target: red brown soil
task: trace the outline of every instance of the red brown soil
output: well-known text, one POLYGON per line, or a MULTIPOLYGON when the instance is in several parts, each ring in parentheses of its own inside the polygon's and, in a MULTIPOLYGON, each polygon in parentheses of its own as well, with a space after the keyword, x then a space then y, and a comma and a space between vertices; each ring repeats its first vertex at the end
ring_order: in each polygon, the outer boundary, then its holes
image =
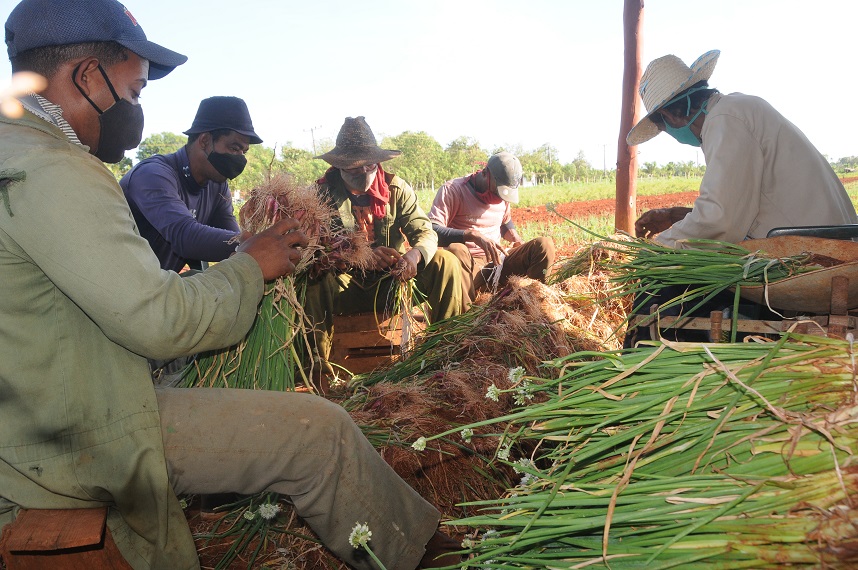
MULTIPOLYGON (((581 201, 555 204, 555 209, 563 216, 572 220, 582 220, 592 216, 612 215, 615 211, 616 202, 614 198, 597 200, 581 201)), ((637 211, 638 215, 649 209, 679 206, 690 206, 699 194, 696 190, 678 193, 637 197, 637 211)), ((522 227, 529 223, 538 222, 547 223, 565 223, 559 216, 547 211, 545 206, 515 208, 513 215, 516 226, 522 227)), ((558 259, 567 258, 574 254, 579 245, 568 241, 555 239, 558 259)))
MULTIPOLYGON (((614 198, 606 199, 555 204, 555 209, 562 215, 574 220, 591 216, 600 216, 614 213, 616 202, 614 198)), ((649 209, 691 205, 698 195, 697 191, 684 192, 662 195, 637 197, 638 214, 649 209)), ((521 225, 538 221, 548 221, 555 216, 547 211, 545 206, 517 208, 514 213, 514 218, 517 225, 521 225)))

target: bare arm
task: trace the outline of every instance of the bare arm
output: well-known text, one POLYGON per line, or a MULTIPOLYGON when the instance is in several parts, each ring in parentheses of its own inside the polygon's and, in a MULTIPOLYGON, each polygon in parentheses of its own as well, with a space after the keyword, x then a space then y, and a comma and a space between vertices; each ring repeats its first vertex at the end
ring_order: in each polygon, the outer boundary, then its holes
POLYGON ((640 216, 635 223, 635 233, 637 237, 649 238, 665 230, 677 222, 683 219, 693 209, 686 207, 673 207, 671 208, 660 208, 649 210, 640 216))

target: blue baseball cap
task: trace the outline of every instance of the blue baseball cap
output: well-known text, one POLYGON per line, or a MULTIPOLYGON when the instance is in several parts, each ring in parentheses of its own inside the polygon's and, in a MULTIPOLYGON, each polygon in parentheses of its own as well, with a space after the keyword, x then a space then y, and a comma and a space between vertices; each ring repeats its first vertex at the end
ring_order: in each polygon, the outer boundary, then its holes
POLYGON ((148 77, 151 81, 164 77, 176 67, 186 62, 188 57, 149 41, 136 19, 127 8, 116 0, 22 0, 12 11, 5 25, 5 40, 9 57, 12 58, 23 52, 36 48, 94 42, 116 42, 142 58, 148 60, 150 65, 148 77))

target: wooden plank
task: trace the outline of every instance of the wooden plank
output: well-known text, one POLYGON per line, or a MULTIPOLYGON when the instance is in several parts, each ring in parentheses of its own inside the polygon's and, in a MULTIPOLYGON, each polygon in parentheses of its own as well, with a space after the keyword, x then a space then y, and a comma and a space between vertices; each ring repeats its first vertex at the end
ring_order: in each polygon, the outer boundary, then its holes
POLYGON ((0 557, 8 570, 131 570, 131 566, 124 559, 106 526, 107 508, 91 509, 51 510, 22 510, 14 522, 4 527, 0 541, 0 557))
POLYGON ((6 544, 9 551, 37 551, 62 549, 99 544, 104 534, 107 512, 106 508, 89 509, 53 510, 30 509, 22 510, 11 526, 13 531, 6 544))
MULTIPOLYGON (((389 338, 375 334, 376 335, 369 334, 365 332, 347 332, 345 333, 336 333, 332 342, 332 346, 337 345, 347 348, 357 348, 382 346, 391 347, 391 341, 389 338)), ((392 350, 398 350, 398 343, 394 343, 392 350)))

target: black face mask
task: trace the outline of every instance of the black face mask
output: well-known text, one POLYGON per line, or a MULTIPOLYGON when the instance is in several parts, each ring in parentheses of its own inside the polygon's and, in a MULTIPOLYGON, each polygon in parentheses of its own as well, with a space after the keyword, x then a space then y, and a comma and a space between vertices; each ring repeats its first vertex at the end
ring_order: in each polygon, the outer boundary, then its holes
POLYGON ((230 180, 235 178, 241 174, 245 168, 247 160, 242 154, 220 153, 213 151, 208 154, 208 160, 217 171, 220 174, 230 180))
POLYGON ((102 66, 99 63, 98 68, 107 83, 115 102, 111 107, 103 111, 88 97, 77 83, 75 78, 80 65, 75 68, 72 75, 73 83, 99 114, 100 133, 98 145, 93 155, 107 163, 116 163, 123 159, 125 151, 138 147, 141 141, 144 123, 144 118, 142 106, 133 104, 125 99, 119 97, 102 66))

